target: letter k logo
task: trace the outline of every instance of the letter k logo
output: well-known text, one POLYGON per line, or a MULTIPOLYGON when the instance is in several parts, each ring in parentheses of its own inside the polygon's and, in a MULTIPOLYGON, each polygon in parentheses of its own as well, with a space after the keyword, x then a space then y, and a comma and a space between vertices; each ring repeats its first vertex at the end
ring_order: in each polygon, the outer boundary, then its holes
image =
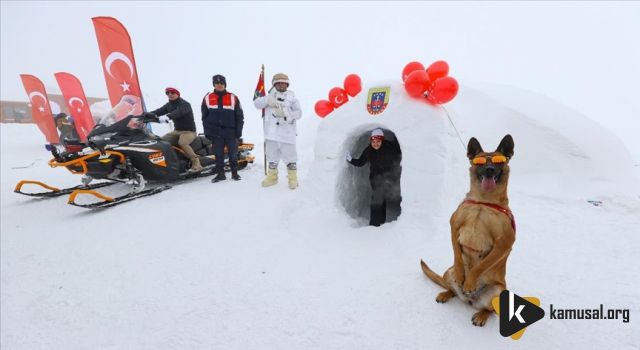
POLYGON ((543 309, 539 307, 540 303, 540 299, 533 297, 521 297, 507 290, 503 290, 500 295, 492 300, 492 305, 500 317, 500 334, 505 337, 511 336, 512 339, 517 340, 522 336, 527 326, 531 325, 544 317, 545 313, 543 309))
POLYGON ((523 304, 519 305, 517 310, 514 312, 515 307, 514 306, 514 302, 515 294, 510 292, 508 293, 509 297, 509 322, 511 322, 514 316, 517 317, 518 321, 523 324, 525 323, 525 322, 520 313, 523 309, 525 305, 523 304))

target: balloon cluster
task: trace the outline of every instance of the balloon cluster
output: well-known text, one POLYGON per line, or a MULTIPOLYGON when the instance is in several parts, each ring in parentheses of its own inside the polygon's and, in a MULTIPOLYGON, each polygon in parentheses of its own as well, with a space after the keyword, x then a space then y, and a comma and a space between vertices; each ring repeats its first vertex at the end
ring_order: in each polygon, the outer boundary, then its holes
POLYGON ((402 79, 404 83, 405 89, 410 96, 415 97, 425 96, 428 101, 435 104, 442 104, 451 101, 456 95, 458 91, 458 82, 452 77, 448 76, 449 70, 449 64, 445 61, 441 60, 433 63, 425 70, 424 66, 419 62, 411 62, 406 65, 402 72, 402 79))
POLYGON ((362 83, 360 77, 356 74, 350 74, 344 79, 343 88, 335 87, 330 90, 328 96, 328 100, 320 100, 315 103, 315 111, 318 116, 322 118, 326 117, 330 113, 344 104, 349 101, 349 96, 354 97, 362 91, 362 83))

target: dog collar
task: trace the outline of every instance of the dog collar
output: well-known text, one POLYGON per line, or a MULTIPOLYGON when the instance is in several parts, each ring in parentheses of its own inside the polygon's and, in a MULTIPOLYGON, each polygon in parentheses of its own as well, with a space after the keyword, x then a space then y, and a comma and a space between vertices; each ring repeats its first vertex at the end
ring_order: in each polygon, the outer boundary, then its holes
POLYGON ((506 208, 496 204, 477 201, 470 199, 465 199, 462 204, 474 204, 483 205, 499 211, 508 216, 515 234, 516 230, 516 226, 515 219, 512 213, 509 209, 506 208))

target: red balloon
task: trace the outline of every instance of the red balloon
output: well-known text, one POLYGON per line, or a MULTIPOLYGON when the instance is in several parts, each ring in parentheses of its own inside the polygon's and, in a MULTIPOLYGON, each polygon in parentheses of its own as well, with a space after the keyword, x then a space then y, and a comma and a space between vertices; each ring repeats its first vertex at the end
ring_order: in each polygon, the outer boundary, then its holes
POLYGON ((446 103, 452 100, 457 94, 459 87, 458 82, 452 77, 447 76, 439 79, 434 82, 433 88, 428 91, 427 100, 431 102, 431 103, 440 104, 446 103))
POLYGON ((422 63, 415 61, 408 63, 404 68, 402 72, 402 81, 405 82, 407 77, 411 72, 419 70, 420 71, 424 71, 425 69, 422 63))
POLYGON ((409 95, 413 97, 417 97, 422 96, 425 91, 430 84, 430 82, 427 73, 423 70, 418 70, 410 73, 407 77, 404 85, 405 89, 409 95))
POLYGON ((449 72, 449 66, 447 62, 443 60, 441 60, 433 63, 428 67, 426 71, 431 81, 435 82, 437 79, 442 78, 447 76, 449 72))
POLYGON ((326 117, 326 116, 334 110, 334 107, 330 101, 326 100, 320 100, 318 101, 317 101, 314 108, 317 115, 322 118, 326 117))
POLYGON ((356 74, 350 74, 345 78, 343 86, 349 96, 354 97, 359 93, 360 93, 362 89, 362 85, 360 77, 356 74))
POLYGON ((332 103, 335 108, 338 108, 347 102, 348 102, 349 99, 345 90, 339 87, 333 87, 329 92, 329 101, 332 103))

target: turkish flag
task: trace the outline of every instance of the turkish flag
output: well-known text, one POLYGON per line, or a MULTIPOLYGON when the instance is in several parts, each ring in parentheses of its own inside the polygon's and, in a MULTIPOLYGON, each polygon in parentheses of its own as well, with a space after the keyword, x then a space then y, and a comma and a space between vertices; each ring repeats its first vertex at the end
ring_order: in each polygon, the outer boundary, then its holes
POLYGON ((254 100, 260 97, 262 97, 266 95, 265 91, 264 74, 264 67, 263 67, 260 74, 254 94, 254 100))
POLYGON ((143 101, 130 37, 125 27, 113 17, 94 17, 92 20, 95 30, 101 57, 104 74, 110 100, 112 107, 117 105, 125 95, 133 96, 137 97, 142 105, 140 109, 145 110, 143 101))
POLYGON ((45 136, 47 142, 51 144, 59 144, 59 136, 57 131, 44 85, 38 78, 32 75, 22 74, 20 76, 31 104, 32 112, 32 117, 35 122, 41 131, 45 136))
POLYGON ((95 125, 81 82, 72 74, 64 72, 59 72, 54 74, 65 100, 70 113, 73 119, 75 128, 82 142, 86 142, 88 135, 95 125))
MULTIPOLYGON (((264 74, 264 65, 262 65, 261 73, 260 73, 256 88, 254 93, 254 97, 253 100, 255 100, 260 97, 262 97, 266 95, 265 91, 264 74)), ((263 119, 265 114, 265 110, 263 107, 262 112, 262 117, 263 119)))

